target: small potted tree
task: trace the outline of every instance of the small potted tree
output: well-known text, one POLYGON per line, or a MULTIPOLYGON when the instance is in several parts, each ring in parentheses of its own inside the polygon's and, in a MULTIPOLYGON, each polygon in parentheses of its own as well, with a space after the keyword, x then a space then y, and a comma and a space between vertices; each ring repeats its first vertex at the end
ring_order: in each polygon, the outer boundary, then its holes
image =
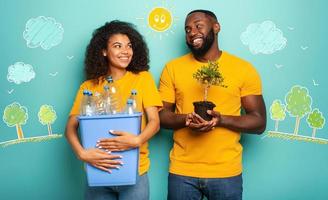
POLYGON ((207 110, 212 110, 216 106, 213 102, 207 101, 209 87, 213 85, 224 87, 228 87, 223 84, 224 79, 222 75, 219 70, 219 66, 217 62, 213 62, 209 61, 207 65, 201 66, 201 68, 196 71, 193 75, 193 78, 203 85, 204 89, 204 100, 202 101, 193 102, 194 108, 195 113, 196 113, 204 119, 208 121, 212 119, 212 116, 207 113, 207 110))

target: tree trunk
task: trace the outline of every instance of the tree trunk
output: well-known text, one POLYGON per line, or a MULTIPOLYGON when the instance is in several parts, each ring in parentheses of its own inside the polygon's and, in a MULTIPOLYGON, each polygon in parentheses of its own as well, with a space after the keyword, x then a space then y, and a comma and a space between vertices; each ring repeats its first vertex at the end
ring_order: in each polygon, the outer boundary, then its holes
POLYGON ((278 128, 279 120, 276 120, 275 123, 275 131, 278 131, 278 128))
POLYGON ((209 86, 210 85, 206 84, 204 90, 204 101, 207 101, 208 93, 209 86))
POLYGON ((52 135, 52 129, 50 124, 49 123, 47 124, 48 128, 48 134, 51 135, 52 135))
POLYGON ((313 138, 315 138, 316 130, 316 128, 313 128, 312 135, 313 138))
POLYGON ((20 124, 16 124, 16 129, 17 135, 19 140, 24 138, 24 135, 20 124))
POLYGON ((295 135, 298 135, 299 126, 300 122, 300 117, 298 116, 297 115, 296 120, 294 132, 295 135))

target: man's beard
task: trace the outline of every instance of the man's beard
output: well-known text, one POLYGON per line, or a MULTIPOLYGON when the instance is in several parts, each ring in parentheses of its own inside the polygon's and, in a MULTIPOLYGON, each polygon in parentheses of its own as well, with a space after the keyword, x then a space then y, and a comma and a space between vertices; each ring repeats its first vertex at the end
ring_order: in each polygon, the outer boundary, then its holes
POLYGON ((194 56, 199 57, 201 57, 205 55, 211 47, 214 41, 214 35, 215 37, 214 31, 212 28, 204 39, 204 42, 201 47, 197 48, 195 48, 190 44, 187 41, 186 43, 189 49, 190 49, 194 56))

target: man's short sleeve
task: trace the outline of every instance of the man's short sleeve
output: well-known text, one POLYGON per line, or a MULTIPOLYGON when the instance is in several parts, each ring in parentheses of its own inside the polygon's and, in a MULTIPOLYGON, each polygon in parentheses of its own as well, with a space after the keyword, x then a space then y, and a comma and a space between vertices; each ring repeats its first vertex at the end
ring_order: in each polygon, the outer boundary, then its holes
POLYGON ((170 71, 168 66, 165 66, 165 67, 162 72, 160 79, 159 91, 161 96, 162 100, 163 101, 171 103, 175 103, 175 91, 173 78, 173 73, 170 71))
POLYGON ((242 97, 250 95, 261 95, 262 93, 262 86, 260 77, 258 73, 255 68, 251 65, 248 65, 245 71, 244 75, 245 77, 244 82, 241 89, 241 95, 242 97))

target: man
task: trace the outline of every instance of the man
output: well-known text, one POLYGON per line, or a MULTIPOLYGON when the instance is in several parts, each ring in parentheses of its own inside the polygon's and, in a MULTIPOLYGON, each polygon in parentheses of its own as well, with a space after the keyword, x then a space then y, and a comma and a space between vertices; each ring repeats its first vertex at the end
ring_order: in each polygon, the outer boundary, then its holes
POLYGON ((161 76, 159 89, 164 105, 163 109, 160 113, 161 126, 165 128, 174 129, 174 144, 170 154, 170 171, 168 181, 168 199, 173 200, 177 199, 181 200, 200 199, 205 196, 210 200, 214 199, 225 200, 242 200, 242 147, 239 142, 241 132, 260 134, 266 129, 266 110, 262 95, 261 82, 260 78, 254 67, 249 63, 226 52, 219 49, 218 40, 218 34, 220 30, 220 26, 214 13, 206 10, 194 10, 187 15, 185 23, 186 44, 192 52, 169 62, 164 68, 161 76), (208 100, 216 104, 215 112, 208 109, 207 113, 213 117, 211 121, 206 121, 193 112, 193 102, 203 100, 203 86, 192 78, 193 73, 209 61, 218 61, 220 71, 223 76, 225 87, 211 86, 208 95, 208 100), (241 106, 246 113, 241 116, 241 106))

